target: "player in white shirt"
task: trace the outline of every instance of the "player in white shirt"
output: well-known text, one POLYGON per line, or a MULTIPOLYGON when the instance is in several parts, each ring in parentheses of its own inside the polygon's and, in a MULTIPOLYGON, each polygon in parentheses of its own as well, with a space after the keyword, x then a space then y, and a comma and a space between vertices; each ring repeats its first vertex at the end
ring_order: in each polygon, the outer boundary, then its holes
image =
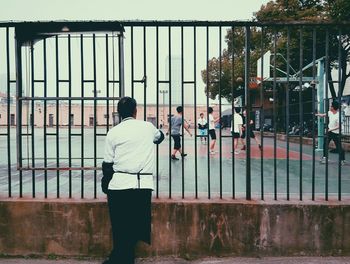
POLYGON ((240 151, 236 150, 238 145, 238 139, 241 137, 242 133, 243 120, 241 115, 239 114, 241 109, 239 108, 241 107, 235 107, 231 125, 231 133, 234 139, 234 146, 233 146, 235 155, 236 154, 239 154, 239 152, 240 151))
POLYGON ((134 252, 136 243, 140 240, 150 244, 151 218, 151 195, 154 187, 153 176, 155 161, 155 144, 159 144, 164 138, 163 133, 154 127, 152 123, 135 119, 137 114, 136 101, 129 97, 123 97, 118 104, 118 112, 122 119, 121 123, 111 129, 106 136, 105 147, 104 161, 102 165, 103 171, 103 177, 101 181, 102 189, 107 195, 113 238, 113 249, 109 257, 103 264, 126 263, 134 263, 134 252))
POLYGON ((215 154, 216 152, 214 149, 216 141, 215 123, 219 122, 220 118, 221 117, 214 118, 213 115, 213 109, 212 107, 208 107, 209 119, 209 129, 208 127, 210 138, 211 136, 210 150, 210 154, 215 154))
MULTIPOLYGON (((329 120, 328 125, 328 133, 326 139, 324 140, 323 155, 322 159, 320 160, 321 164, 326 162, 326 149, 332 139, 336 147, 336 152, 341 154, 340 155, 341 163, 342 166, 345 162, 345 153, 341 145, 341 142, 339 136, 339 104, 337 101, 333 101, 330 108, 330 111, 328 111, 328 116, 329 120)), ((322 117, 326 117, 326 113, 317 113, 316 116, 322 117)))

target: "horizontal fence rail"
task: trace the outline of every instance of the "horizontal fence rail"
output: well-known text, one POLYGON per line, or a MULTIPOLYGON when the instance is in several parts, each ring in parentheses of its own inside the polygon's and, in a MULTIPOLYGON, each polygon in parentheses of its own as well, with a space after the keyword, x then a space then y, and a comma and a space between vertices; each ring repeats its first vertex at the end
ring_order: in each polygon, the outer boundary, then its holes
POLYGON ((162 144, 156 147, 155 182, 154 197, 191 198, 302 200, 345 200, 350 194, 349 164, 345 162, 350 145, 350 84, 343 73, 349 57, 350 33, 345 24, 320 23, 287 23, 176 21, 122 21, 123 33, 114 34, 112 25, 103 24, 109 31, 101 32, 92 21, 82 23, 88 32, 56 34, 18 46, 17 26, 21 23, 0 23, 0 104, 0 149, 4 152, 0 164, 0 197, 89 198, 105 197, 100 189, 101 167, 104 150, 104 139, 110 128, 119 123, 116 105, 123 95, 131 96, 138 101, 138 119, 151 122, 157 127, 170 134, 162 144), (183 125, 181 140, 183 155, 176 160, 172 158, 174 143, 171 136, 170 118, 175 115, 177 106, 182 106, 184 118, 192 135, 188 135, 183 125), (201 115, 207 122, 213 119, 218 121, 200 130, 198 125, 201 115), (332 113, 328 111, 337 101, 340 109, 332 113), (332 131, 333 124, 340 124, 338 130, 332 131), (242 128, 237 114, 244 121, 242 128))

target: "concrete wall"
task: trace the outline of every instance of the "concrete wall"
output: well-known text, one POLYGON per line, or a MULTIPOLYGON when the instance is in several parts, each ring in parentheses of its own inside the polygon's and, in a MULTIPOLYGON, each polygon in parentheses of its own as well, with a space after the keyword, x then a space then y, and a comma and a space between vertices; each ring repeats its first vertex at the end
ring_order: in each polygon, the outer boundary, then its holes
MULTIPOLYGON (((139 246, 137 256, 171 255, 189 258, 212 255, 226 256, 303 255, 350 255, 350 205, 345 203, 337 204, 302 203, 284 202, 278 203, 226 201, 180 201, 156 200, 153 204, 153 243, 151 247, 143 245, 139 246)), ((102 200, 43 200, 3 199, 0 203, 0 254, 20 255, 37 254, 53 254, 71 256, 102 256, 107 255, 111 244, 109 218, 106 201, 102 200)))

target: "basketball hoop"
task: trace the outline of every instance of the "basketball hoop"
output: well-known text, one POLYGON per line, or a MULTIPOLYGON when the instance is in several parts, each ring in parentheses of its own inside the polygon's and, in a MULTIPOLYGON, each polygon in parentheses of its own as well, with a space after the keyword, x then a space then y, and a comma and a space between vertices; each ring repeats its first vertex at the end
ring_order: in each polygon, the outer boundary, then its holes
POLYGON ((251 89, 258 89, 260 84, 261 84, 262 78, 258 77, 252 77, 250 78, 249 87, 251 89))

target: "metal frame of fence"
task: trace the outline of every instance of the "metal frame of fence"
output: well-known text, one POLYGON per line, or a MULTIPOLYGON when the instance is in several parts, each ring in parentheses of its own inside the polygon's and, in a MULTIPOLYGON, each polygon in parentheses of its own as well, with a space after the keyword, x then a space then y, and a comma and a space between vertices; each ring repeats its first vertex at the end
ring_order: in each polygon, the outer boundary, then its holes
MULTIPOLYGON (((298 94, 298 119, 301 132, 304 128, 303 69, 305 65, 303 39, 305 30, 312 30, 312 79, 315 80, 311 87, 312 91, 312 160, 310 175, 305 175, 303 155, 303 132, 299 133, 299 183, 298 200, 305 199, 303 182, 307 176, 312 178, 311 200, 318 198, 315 190, 316 178, 316 138, 315 116, 317 100, 315 92, 316 77, 316 50, 317 30, 324 32, 326 72, 329 66, 329 30, 339 25, 328 23, 265 23, 232 21, 224 22, 174 21, 126 21, 120 22, 70 22, 69 27, 77 27, 75 32, 81 32, 76 36, 71 31, 62 38, 52 27, 64 28, 64 22, 32 23, 0 23, 0 28, 5 30, 5 41, 6 57, 1 59, 6 66, 7 100, 7 124, 6 133, 0 133, 1 138, 6 138, 7 166, 7 197, 13 197, 13 182, 16 172, 13 167, 13 147, 10 123, 11 106, 10 102, 11 84, 16 83, 17 87, 16 122, 17 129, 16 144, 17 148, 18 196, 23 198, 23 173, 29 171, 31 175, 31 196, 35 198, 38 192, 37 186, 38 172, 42 171, 44 179, 44 198, 50 197, 48 172, 56 172, 56 198, 61 197, 62 173, 67 172, 68 197, 74 197, 72 179, 73 171, 80 172, 80 198, 85 198, 86 170, 93 170, 93 199, 98 197, 98 174, 100 158, 97 153, 97 138, 105 136, 111 126, 110 108, 124 93, 125 78, 129 80, 130 91, 125 90, 125 95, 135 96, 137 85, 143 85, 143 111, 143 119, 147 121, 148 89, 155 90, 156 126, 160 127, 160 85, 168 85, 168 116, 172 115, 172 59, 174 40, 173 31, 178 29, 180 38, 181 88, 181 106, 185 106, 185 87, 191 87, 193 91, 194 120, 197 120, 197 100, 199 83, 197 77, 198 65, 197 66, 199 45, 205 49, 206 71, 206 87, 211 84, 208 70, 212 52, 210 45, 216 40, 218 49, 216 53, 219 63, 219 73, 223 70, 222 58, 223 54, 222 39, 223 29, 234 31, 235 28, 244 28, 244 109, 248 110, 246 120, 250 120, 253 109, 260 111, 259 127, 263 128, 265 118, 264 109, 264 80, 259 85, 260 106, 252 105, 249 85, 251 76, 251 28, 258 27, 261 31, 261 58, 264 54, 264 34, 272 34, 272 47, 275 55, 277 51, 277 33, 287 28, 286 57, 286 74, 285 112, 286 140, 284 144, 286 151, 285 192, 282 197, 278 189, 279 176, 278 163, 277 106, 278 83, 276 58, 273 63, 272 75, 273 125, 273 199, 291 199, 290 186, 290 137, 288 130, 291 115, 290 110, 290 88, 293 82, 289 79, 290 59, 291 28, 299 30, 299 75, 297 81, 300 88, 298 94), (60 101, 68 102, 68 116, 72 115, 72 102, 78 101, 81 106, 81 118, 80 133, 73 132, 70 120, 68 124, 68 156, 63 166, 60 156, 60 101), (86 101, 93 101, 93 156, 85 156, 85 147, 84 107, 86 101), (44 150, 42 157, 36 157, 35 120, 34 110, 36 101, 42 101, 44 114, 43 137, 44 150), (72 96, 72 44, 73 38, 79 42, 81 96, 72 96), (55 41, 54 53, 55 59, 55 96, 48 96, 48 75, 47 32, 55 41), (97 57, 96 46, 104 42, 105 60, 105 96, 98 96, 96 63, 97 57), (42 43, 43 79, 38 79, 35 75, 36 62, 34 51, 36 43, 32 35, 27 36, 28 30, 34 30, 35 34, 40 35, 42 43), (86 39, 92 40, 93 78, 84 77, 85 63, 84 44, 86 39), (60 78, 60 42, 64 37, 67 41, 68 78, 60 78), (185 42, 191 34, 193 70, 192 79, 185 73, 185 42), (106 119, 105 132, 101 133, 97 131, 97 113, 98 101, 104 101, 106 105, 106 119), (160 72, 160 44, 167 45, 168 65, 168 79, 162 78, 160 72), (47 118, 48 104, 51 100, 56 104, 56 126, 54 132, 48 132, 47 118), (55 150, 56 154, 54 167, 49 165, 47 137, 55 137, 55 150), (24 70, 29 64, 31 94, 23 97, 22 90, 24 70), (117 35, 118 43, 110 45, 110 40, 116 36, 101 32, 118 30, 123 32, 123 26, 128 37, 124 40, 124 34, 117 35), (29 40, 29 55, 27 65, 22 65, 22 46, 29 40), (31 124, 23 124, 23 104, 31 108, 31 124), (150 49, 148 40, 154 36, 155 50, 155 61, 150 61, 147 55, 150 49), (80 138, 80 156, 75 158, 72 152, 72 141, 76 138, 80 138), (31 152, 29 156, 23 157, 23 137, 29 138, 31 152), (11 79, 11 58, 15 53, 17 80, 11 79), (68 96, 60 96, 60 83, 68 84, 68 96), (86 83, 92 84, 94 96, 86 96, 84 87, 86 83), (44 92, 42 96, 36 96, 34 87, 38 84, 43 84, 44 92), (17 41, 16 51, 11 53, 10 42, 15 43, 11 36, 15 30, 17 41), (110 94, 110 84, 119 86, 118 96, 110 94), (130 76, 126 76, 124 60, 130 61, 130 76), (198 43, 198 30, 205 34, 204 42, 198 43), (154 76, 156 86, 151 88, 149 84, 149 76, 154 76), (136 65, 142 65, 141 78, 136 73, 136 65), (129 54, 124 49, 123 42, 130 44, 129 54), (87 159, 93 160, 93 166, 85 166, 87 159), (80 164, 73 166, 73 159, 81 159, 80 164), (155 72, 150 73, 150 66, 155 64, 155 72), (119 80, 114 79, 117 66, 119 80), (24 158, 29 160, 28 166, 23 165, 24 158), (27 133, 23 133, 23 127, 27 127, 27 133), (217 35, 212 34, 212 29, 216 30, 217 35), (39 158, 44 161, 38 165, 39 158), (96 43, 98 38, 104 41, 96 43)), ((231 155, 231 172, 223 173, 223 140, 228 137, 233 150, 233 136, 223 135, 221 128, 218 137, 219 159, 211 157, 208 143, 206 154, 206 168, 207 178, 206 195, 208 199, 212 199, 212 185, 214 178, 219 180, 218 196, 221 199, 227 197, 236 198, 236 181, 237 177, 235 153, 231 155), (226 175, 231 178, 231 192, 228 196, 223 190, 223 179, 226 175), (219 164, 218 175, 212 175, 213 160, 219 164)), ((246 128, 245 181, 245 199, 250 200, 256 197, 266 199, 264 170, 266 166, 262 150, 260 157, 260 193, 256 196, 252 196, 252 174, 250 134, 251 128, 248 124, 246 128)), ((194 129, 194 191, 191 195, 197 198, 201 197, 198 185, 198 139, 200 135, 194 129)), ((174 170, 171 158, 172 143, 169 139, 168 152, 168 185, 167 196, 172 199, 174 170)), ((181 195, 183 199, 189 196, 185 184, 185 179, 188 175, 185 168, 186 159, 181 158, 181 195)), ((157 146, 155 197, 160 197, 164 194, 159 185, 160 146, 157 146)), ((337 199, 342 200, 342 174, 347 172, 342 168, 339 154, 337 169, 338 180, 337 199)), ((329 200, 329 163, 327 154, 326 159, 323 198, 329 200)), ((236 57, 231 54, 231 93, 234 94, 235 63, 236 57)), ((222 114, 222 83, 221 74, 217 82, 219 86, 218 113, 222 114)), ((266 147, 266 136, 262 128, 259 134, 262 148, 266 147)), ((338 60, 341 61, 341 38, 338 40, 338 60)), ((209 107, 211 101, 207 92, 205 107, 209 107)), ((237 36, 232 36, 232 50, 234 50, 237 36)), ((328 88, 324 101, 327 106, 329 101, 328 88)), ((262 58, 261 63, 261 76, 264 76, 262 58)), ((181 145, 185 147, 185 140, 183 135, 181 145)), ((339 111, 339 124, 343 118, 339 111)), ((342 36, 341 26, 337 35, 342 36)), ((338 139, 342 138, 342 127, 338 139)), ((338 81, 342 78, 339 70, 338 81)), ((232 111, 235 106, 232 99, 232 111)), ((210 141, 209 132, 206 140, 210 141)), ((329 77, 326 73, 326 84, 329 77)), ((341 101, 340 93, 337 99, 341 101)))

